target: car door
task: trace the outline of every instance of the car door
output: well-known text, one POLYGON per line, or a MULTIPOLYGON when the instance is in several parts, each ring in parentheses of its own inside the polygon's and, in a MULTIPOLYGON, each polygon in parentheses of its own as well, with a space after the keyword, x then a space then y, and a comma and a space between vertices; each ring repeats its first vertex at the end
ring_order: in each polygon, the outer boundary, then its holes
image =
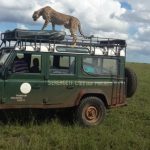
POLYGON ((74 101, 76 97, 78 88, 75 86, 74 81, 75 81, 77 77, 76 72, 76 57, 74 56, 70 56, 66 54, 56 54, 52 55, 52 53, 49 57, 48 74, 47 87, 45 93, 46 91, 47 99, 47 103, 57 105, 63 105, 65 106, 73 104, 74 101))
POLYGON ((4 98, 3 103, 8 104, 26 105, 39 104, 43 104, 43 100, 44 98, 43 93, 45 89, 44 70, 44 64, 42 61, 44 56, 38 53, 30 53, 18 52, 17 54, 16 52, 16 57, 13 59, 11 61, 8 67, 10 72, 6 79, 5 78, 4 94, 4 98), (22 66, 18 63, 19 62, 15 63, 15 58, 23 60, 23 56, 26 62, 27 62, 28 70, 27 69, 26 65, 22 63, 23 66, 22 66), (35 68, 34 59, 38 60, 38 66, 39 71, 38 71, 35 69, 33 69, 31 72, 31 68, 34 68, 35 68))

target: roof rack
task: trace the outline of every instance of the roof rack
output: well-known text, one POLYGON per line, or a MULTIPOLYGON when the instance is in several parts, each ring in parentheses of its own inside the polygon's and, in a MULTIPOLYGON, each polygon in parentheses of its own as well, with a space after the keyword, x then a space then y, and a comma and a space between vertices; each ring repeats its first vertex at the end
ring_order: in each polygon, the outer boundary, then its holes
MULTIPOLYGON (((29 30, 15 29, 12 31, 7 31, 1 34, 1 38, 2 42, 0 46, 1 48, 4 43, 5 47, 7 44, 6 45, 7 41, 9 44, 7 45, 11 46, 12 44, 11 45, 12 41, 14 47, 19 46, 20 48, 24 46, 25 47, 28 45, 34 45, 35 49, 38 44, 41 46, 42 43, 45 43, 49 45, 49 52, 51 48, 52 43, 53 45, 54 50, 56 46, 60 45, 71 46, 72 44, 72 37, 67 35, 66 34, 65 32, 61 31, 47 31, 33 30, 29 30)), ((80 36, 78 37, 77 38, 76 47, 88 47, 90 53, 94 54, 109 55, 110 51, 112 52, 114 56, 120 56, 120 52, 123 48, 125 52, 126 50, 126 41, 124 40, 119 39, 107 38, 94 37, 90 39, 86 39, 80 36)))
POLYGON ((27 30, 17 29, 12 30, 14 31, 9 31, 9 30, 1 34, 1 39, 4 41, 16 41, 20 40, 21 41, 32 42, 36 41, 37 42, 46 42, 46 43, 50 41, 53 41, 57 39, 59 41, 63 40, 66 34, 65 32, 61 31, 48 31, 32 30, 27 30))

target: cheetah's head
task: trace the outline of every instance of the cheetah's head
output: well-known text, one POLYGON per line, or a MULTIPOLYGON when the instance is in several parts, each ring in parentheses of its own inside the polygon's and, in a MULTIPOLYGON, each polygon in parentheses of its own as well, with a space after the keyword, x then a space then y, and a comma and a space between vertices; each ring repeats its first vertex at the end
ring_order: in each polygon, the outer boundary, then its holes
POLYGON ((39 12, 37 11, 35 11, 32 16, 33 20, 36 21, 37 21, 37 20, 40 16, 39 12))

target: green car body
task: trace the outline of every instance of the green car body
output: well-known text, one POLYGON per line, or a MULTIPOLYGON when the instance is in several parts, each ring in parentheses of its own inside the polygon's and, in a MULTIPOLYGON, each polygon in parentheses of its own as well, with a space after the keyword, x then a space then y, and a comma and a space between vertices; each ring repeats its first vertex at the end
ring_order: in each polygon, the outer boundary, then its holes
POLYGON ((3 108, 50 108, 71 107, 79 105, 79 104, 83 97, 89 96, 96 96, 101 97, 104 103, 107 107, 112 107, 126 104, 125 87, 125 75, 124 71, 125 61, 125 57, 98 56, 94 55, 94 56, 87 54, 63 53, 40 52, 20 51, 15 51, 9 54, 9 59, 6 60, 5 64, 1 70, 0 89, 1 102, 0 106, 1 110, 3 108), (11 68, 15 58, 17 54, 24 55, 24 54, 33 55, 33 57, 37 57, 40 58, 41 64, 40 68, 41 72, 39 73, 17 73, 13 72, 11 68), (109 64, 105 64, 106 69, 111 69, 101 74, 92 72, 92 66, 84 68, 84 59, 99 59, 99 61, 108 61, 115 64, 109 64), (64 65, 59 73, 59 72, 52 72, 50 66, 52 65, 50 61, 51 56, 52 57, 64 59, 64 65), (30 93, 23 93, 20 88, 23 83, 28 83, 31 87, 30 93), (62 72, 70 68, 68 62, 70 58, 74 59, 74 67, 72 73, 62 72), (109 67, 115 67, 114 74, 109 72, 112 68, 109 67))

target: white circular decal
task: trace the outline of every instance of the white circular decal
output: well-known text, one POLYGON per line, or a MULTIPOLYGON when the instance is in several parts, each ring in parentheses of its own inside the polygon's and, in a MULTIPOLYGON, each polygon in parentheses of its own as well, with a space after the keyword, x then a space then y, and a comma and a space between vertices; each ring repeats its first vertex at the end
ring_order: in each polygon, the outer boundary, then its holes
POLYGON ((20 87, 20 91, 24 94, 26 94, 30 93, 31 89, 31 85, 28 83, 22 83, 20 87))

